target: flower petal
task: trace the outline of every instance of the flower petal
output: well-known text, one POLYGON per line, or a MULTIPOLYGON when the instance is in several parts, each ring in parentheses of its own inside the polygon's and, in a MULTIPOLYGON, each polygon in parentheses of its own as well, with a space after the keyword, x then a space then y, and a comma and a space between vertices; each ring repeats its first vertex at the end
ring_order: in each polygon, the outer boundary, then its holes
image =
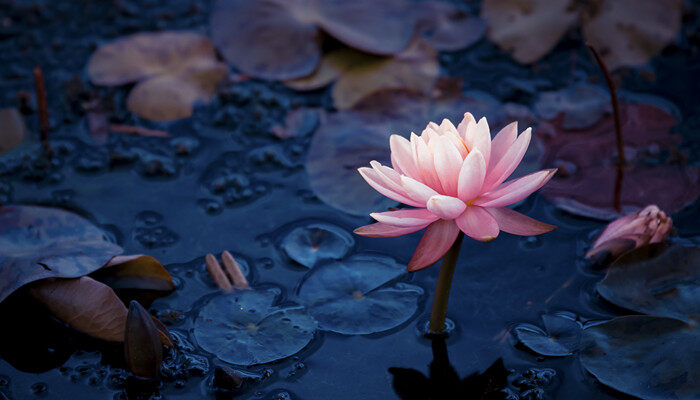
POLYGON ((435 148, 433 153, 435 169, 445 194, 452 196, 457 196, 458 181, 460 170, 462 166, 463 160, 459 152, 447 137, 442 136, 435 139, 435 148))
POLYGON ((548 224, 538 221, 511 209, 504 207, 498 208, 485 208, 495 219, 499 227, 499 229, 510 234, 526 236, 543 234, 555 230, 556 226, 548 224))
POLYGON ((384 238, 395 237, 415 232, 424 228, 429 224, 401 227, 379 222, 367 225, 358 228, 354 230, 354 233, 363 236, 377 238, 384 238))
POLYGON ((369 185, 383 195, 398 202, 414 206, 420 206, 422 205, 402 194, 396 192, 388 188, 385 183, 383 178, 373 169, 367 167, 364 167, 357 169, 361 175, 369 185))
POLYGON ((482 189, 485 191, 491 191, 508 178, 517 167, 521 161, 529 145, 531 137, 531 128, 528 128, 517 138, 513 144, 493 168, 492 170, 488 172, 482 189))
POLYGON ((440 259, 450 248, 457 237, 459 230, 453 221, 439 220, 429 225, 422 237, 408 265, 408 271, 412 272, 422 269, 431 265, 440 259))
POLYGON ((418 207, 424 207, 426 203, 413 199, 412 197, 404 188, 401 182, 401 174, 389 167, 381 165, 379 162, 373 160, 369 163, 377 174, 377 178, 383 186, 396 193, 408 200, 402 202, 406 204, 418 207))
POLYGON ((481 193, 481 189, 486 173, 486 165, 482 154, 477 148, 468 154, 463 163, 458 178, 458 197, 463 201, 469 201, 474 199, 481 193))
POLYGON ((491 138, 488 123, 485 117, 482 117, 476 124, 472 124, 467 131, 467 139, 465 142, 470 151, 476 149, 480 150, 487 166, 488 166, 491 152, 491 138))
POLYGON ((455 218, 462 214, 466 208, 466 204, 458 198, 441 195, 435 195, 430 198, 427 203, 427 209, 433 214, 443 219, 450 220, 455 218))
MULTIPOLYGON (((467 132, 469 129, 470 124, 476 124, 476 120, 471 113, 467 112, 464 116, 462 120, 459 124, 457 128, 458 133, 461 140, 466 144, 467 132)), ((471 147, 466 150, 471 151, 471 147)))
POLYGON ((517 121, 511 123, 499 131, 493 139, 491 143, 491 155, 489 163, 489 170, 493 168, 502 158, 515 141, 517 138, 517 121))
POLYGON ((494 190, 485 194, 474 202, 475 205, 479 205, 485 207, 502 207, 513 204, 522 200, 540 188, 552 178, 558 169, 554 169, 542 170, 505 183, 494 190))
POLYGON ((431 197, 439 193, 434 190, 421 182, 420 182, 407 176, 401 176, 402 185, 407 195, 412 199, 421 203, 420 207, 424 207, 430 197, 431 197))
POLYGON ((434 215, 426 209, 404 209, 400 210, 376 213, 371 213, 370 216, 379 222, 401 227, 417 226, 424 225, 439 219, 440 218, 434 215))
POLYGON ((469 206, 462 215, 455 219, 457 225, 465 234, 474 239, 479 241, 486 242, 493 240, 499 235, 499 227, 496 221, 492 215, 482 207, 474 206, 469 206))
POLYGON ((409 141, 403 137, 398 135, 391 135, 390 140, 390 145, 392 161, 392 165, 401 173, 409 176, 415 179, 419 177, 418 170, 414 162, 411 149, 411 145, 409 141))
POLYGON ((417 165, 418 172, 421 178, 420 181, 430 187, 437 191, 443 191, 434 167, 433 155, 423 138, 413 135, 411 137, 412 151, 416 167, 417 165))

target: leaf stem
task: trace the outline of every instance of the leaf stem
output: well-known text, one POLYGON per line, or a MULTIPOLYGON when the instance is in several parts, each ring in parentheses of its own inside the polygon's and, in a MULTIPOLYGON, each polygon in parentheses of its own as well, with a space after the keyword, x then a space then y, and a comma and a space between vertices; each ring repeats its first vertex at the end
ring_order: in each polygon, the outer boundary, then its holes
POLYGON ((445 322, 451 284, 456 264, 464 234, 460 232, 454 243, 444 256, 442 262, 436 287, 434 295, 429 328, 430 333, 442 333, 445 329, 445 322))
POLYGON ((33 71, 37 104, 39 116, 39 126, 41 137, 41 141, 45 152, 50 155, 52 152, 49 141, 49 135, 50 125, 48 113, 48 108, 44 77, 41 67, 36 66, 33 71))

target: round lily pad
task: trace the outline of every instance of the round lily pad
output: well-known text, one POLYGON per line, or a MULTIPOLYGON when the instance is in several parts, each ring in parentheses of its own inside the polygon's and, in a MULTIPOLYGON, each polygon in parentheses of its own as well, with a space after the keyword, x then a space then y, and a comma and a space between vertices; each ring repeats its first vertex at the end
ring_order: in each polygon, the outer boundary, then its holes
POLYGON ((302 350, 313 338, 318 323, 300 306, 275 306, 279 291, 274 288, 264 290, 244 290, 215 297, 202 308, 195 322, 194 333, 199 345, 207 351, 214 354, 221 360, 237 365, 252 365, 270 362, 288 357, 302 350))
POLYGON ((538 354, 545 356, 567 356, 573 354, 579 347, 581 336, 581 328, 573 316, 567 313, 558 313, 550 315, 543 315, 542 318, 545 329, 544 330, 535 325, 529 324, 519 324, 513 330, 515 336, 524 346, 538 354))
POLYGON ((700 333, 695 325, 690 325, 676 319, 651 316, 624 316, 584 329, 581 351, 581 361, 584 368, 604 384, 619 391, 643 399, 697 399, 700 392, 700 333))
POLYGON ((281 246, 286 255, 298 263, 310 268, 317 264, 320 260, 335 259, 339 259, 345 256, 354 244, 354 240, 348 232, 341 228, 335 225, 324 223, 312 223, 305 226, 295 228, 286 235, 282 241, 281 246))
POLYGON ((298 291, 299 300, 307 306, 311 315, 318 321, 320 329, 345 334, 367 334, 385 331, 400 325, 412 317, 418 308, 418 302, 423 292, 419 286, 394 281, 405 273, 405 267, 389 257, 372 254, 356 254, 344 260, 323 265, 315 268, 307 275, 298 291))
POLYGON ((103 231, 82 217, 62 209, 36 206, 1 206, 0 211, 0 301, 25 284, 45 278, 74 278, 86 275, 100 268, 116 255, 122 253, 121 247, 107 240, 103 231))
POLYGON ((596 287, 601 296, 615 305, 644 314, 670 317, 686 321, 700 315, 700 248, 666 243, 657 243, 638 248, 627 253, 618 259, 609 267, 606 277, 596 287))

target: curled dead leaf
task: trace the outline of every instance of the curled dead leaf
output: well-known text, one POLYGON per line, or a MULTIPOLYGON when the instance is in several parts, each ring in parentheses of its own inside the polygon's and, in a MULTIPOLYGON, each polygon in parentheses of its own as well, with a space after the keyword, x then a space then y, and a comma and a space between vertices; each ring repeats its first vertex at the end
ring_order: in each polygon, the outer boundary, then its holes
POLYGON ((169 292, 175 289, 175 286, 171 276, 165 268, 153 257, 145 255, 123 255, 113 257, 104 267, 91 274, 93 278, 98 280, 117 290, 122 289, 134 289, 149 290, 169 292))
POLYGON ((129 307, 128 315, 126 321, 126 327, 124 343, 124 353, 126 362, 129 369, 134 375, 145 378, 153 379, 159 377, 163 353, 160 333, 153 321, 151 315, 137 301, 131 301, 129 307))
POLYGON ((63 279, 46 279, 30 284, 27 288, 30 295, 49 309, 57 318, 76 329, 91 336, 105 340, 119 342, 124 341, 124 329, 127 317, 127 309, 111 288, 89 277, 84 276, 79 278, 63 279))
POLYGON ((191 116, 193 104, 197 102, 208 102, 213 98, 219 82, 226 76, 227 70, 226 66, 217 60, 215 50, 207 37, 191 32, 167 32, 140 33, 124 37, 101 47, 91 56, 88 65, 88 73, 94 84, 112 86, 139 81, 130 94, 127 103, 130 110, 145 118, 160 121, 174 120, 191 116))

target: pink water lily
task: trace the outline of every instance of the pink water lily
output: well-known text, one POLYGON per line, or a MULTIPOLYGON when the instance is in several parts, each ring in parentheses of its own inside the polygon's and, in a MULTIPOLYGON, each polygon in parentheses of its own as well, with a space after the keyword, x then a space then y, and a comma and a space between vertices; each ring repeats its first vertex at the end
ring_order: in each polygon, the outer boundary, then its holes
POLYGON ((523 158, 531 139, 530 127, 519 135, 516 122, 509 124, 492 139, 486 118, 477 121, 467 112, 457 128, 447 118, 439 125, 431 121, 420 136, 411 133, 410 141, 398 135, 391 135, 390 142, 392 169, 373 160, 370 167, 359 168, 360 174, 375 190, 392 199, 415 208, 369 214, 378 222, 354 230, 356 234, 372 237, 395 237, 427 228, 408 266, 409 271, 419 270, 433 264, 447 252, 461 231, 471 238, 485 242, 495 239, 501 231, 518 235, 537 235, 551 231, 557 227, 530 218, 506 207, 524 199, 551 179, 557 169, 543 170, 506 182, 523 158))

